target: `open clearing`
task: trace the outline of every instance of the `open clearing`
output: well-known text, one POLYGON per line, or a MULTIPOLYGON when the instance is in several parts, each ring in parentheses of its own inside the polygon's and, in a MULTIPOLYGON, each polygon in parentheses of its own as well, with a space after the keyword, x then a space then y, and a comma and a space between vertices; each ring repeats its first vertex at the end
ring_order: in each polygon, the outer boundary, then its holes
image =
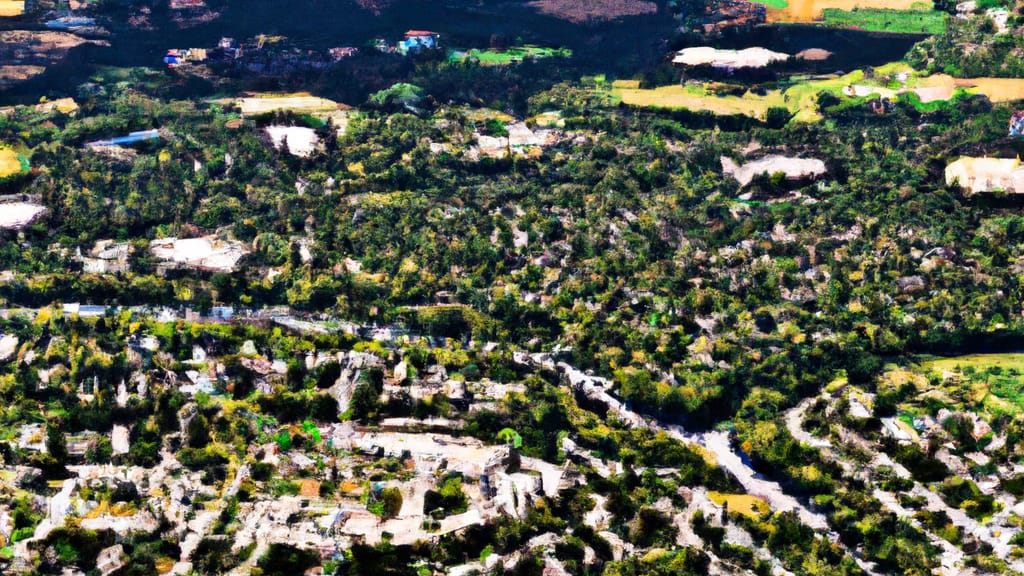
POLYGON ((904 93, 912 92, 924 103, 950 100, 958 91, 984 95, 996 103, 1024 100, 1024 79, 1008 78, 984 78, 962 79, 941 75, 918 77, 896 65, 890 65, 875 69, 875 77, 903 72, 908 74, 904 87, 899 90, 880 85, 878 80, 866 80, 862 71, 855 71, 839 77, 801 81, 783 89, 768 90, 764 95, 747 92, 741 96, 729 95, 721 96, 714 93, 709 84, 674 85, 642 90, 636 81, 618 81, 613 83, 611 91, 612 99, 629 105, 709 112, 720 115, 745 115, 761 120, 765 119, 769 108, 780 107, 788 109, 796 122, 812 122, 822 119, 817 110, 817 98, 820 93, 829 92, 838 95, 861 97, 876 95, 887 98, 895 98, 904 93))
POLYGON ((713 491, 709 491, 708 494, 709 499, 719 506, 727 505, 729 511, 739 513, 752 518, 758 519, 770 510, 768 503, 762 498, 753 495, 745 494, 726 494, 713 491))
POLYGON ((21 15, 24 12, 25 4, 24 0, 0 0, 0 17, 8 17, 21 15))
POLYGON ((777 0, 758 2, 767 6, 767 18, 769 22, 782 22, 805 23, 821 20, 825 9, 836 9, 850 11, 857 9, 919 10, 932 8, 932 3, 919 0, 789 0, 782 9, 776 7, 782 3, 777 0))
POLYGON ((784 105, 781 95, 776 91, 769 92, 767 96, 759 96, 748 92, 743 96, 716 96, 703 87, 690 85, 685 86, 674 85, 650 89, 644 89, 621 86, 613 86, 613 95, 626 104, 645 107, 676 108, 683 108, 695 111, 706 111, 721 115, 743 114, 764 120, 770 107, 784 105))
POLYGON ((1024 394, 1021 387, 1024 382, 1024 353, 1003 353, 1001 354, 978 354, 944 358, 931 358, 922 363, 923 368, 931 370, 946 378, 954 374, 962 378, 953 382, 966 382, 957 386, 969 386, 971 402, 981 406, 988 412, 994 415, 1007 415, 1013 417, 1024 411, 1024 394))
POLYGON ((0 148, 0 178, 3 178, 24 172, 28 169, 27 161, 13 150, 6 148, 0 148))
POLYGON ((501 66, 515 64, 529 58, 538 59, 557 57, 566 58, 571 57, 573 51, 563 48, 548 48, 532 46, 520 46, 501 50, 485 50, 473 49, 466 52, 454 52, 448 57, 452 62, 474 61, 484 66, 501 66))
POLYGON ((925 11, 910 11, 886 9, 861 9, 854 11, 849 11, 830 8, 823 11, 825 25, 848 28, 857 28, 870 31, 916 34, 920 33, 934 35, 945 31, 947 17, 945 13, 931 10, 925 11))
POLYGON ((1024 374, 1024 353, 997 353, 995 354, 978 354, 950 357, 928 359, 922 363, 923 367, 940 372, 950 372, 963 370, 969 367, 979 371, 983 371, 996 366, 1002 370, 1017 370, 1024 374))
POLYGON ((945 82, 952 82, 955 87, 966 88, 970 93, 984 94, 993 102, 997 103, 1024 100, 1024 79, 1018 78, 986 78, 958 79, 942 75, 933 78, 937 78, 945 82))
POLYGON ((301 113, 332 112, 339 109, 338 103, 328 99, 313 96, 307 93, 297 93, 280 95, 266 94, 250 97, 240 98, 236 102, 243 115, 248 116, 259 115, 281 110, 288 110, 301 113))
POLYGON ((749 91, 742 96, 720 96, 713 93, 706 86, 689 84, 684 86, 675 85, 650 89, 640 89, 637 83, 617 82, 613 84, 612 95, 623 103, 638 106, 677 109, 685 108, 694 111, 704 111, 722 115, 744 115, 764 120, 770 107, 787 108, 794 116, 794 121, 813 122, 822 118, 816 109, 816 99, 818 94, 825 91, 839 93, 844 87, 862 79, 864 73, 857 71, 841 77, 801 82, 782 90, 769 90, 763 96, 749 91))
POLYGON ((307 127, 289 126, 267 126, 266 131, 276 149, 281 149, 286 142, 288 152, 292 155, 305 158, 311 156, 318 147, 319 139, 315 130, 307 127))

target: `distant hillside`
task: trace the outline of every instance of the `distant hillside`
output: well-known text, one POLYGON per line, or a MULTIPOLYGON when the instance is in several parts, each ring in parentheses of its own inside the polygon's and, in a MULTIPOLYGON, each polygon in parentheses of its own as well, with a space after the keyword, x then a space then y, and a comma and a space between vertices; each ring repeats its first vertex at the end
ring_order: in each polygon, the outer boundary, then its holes
POLYGON ((581 23, 590 21, 611 20, 622 17, 657 13, 658 7, 654 2, 643 0, 534 0, 528 3, 543 13, 576 23, 581 23))

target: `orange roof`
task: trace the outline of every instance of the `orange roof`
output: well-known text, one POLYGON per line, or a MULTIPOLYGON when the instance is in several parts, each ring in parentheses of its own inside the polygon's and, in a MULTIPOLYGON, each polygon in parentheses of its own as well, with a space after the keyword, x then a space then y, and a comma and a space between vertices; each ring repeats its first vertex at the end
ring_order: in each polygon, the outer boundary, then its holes
POLYGON ((314 498, 319 496, 320 481, 311 479, 305 479, 301 481, 299 493, 301 497, 314 498))
POLYGON ((434 36, 438 34, 430 31, 419 30, 410 30, 405 33, 405 37, 417 37, 434 36))

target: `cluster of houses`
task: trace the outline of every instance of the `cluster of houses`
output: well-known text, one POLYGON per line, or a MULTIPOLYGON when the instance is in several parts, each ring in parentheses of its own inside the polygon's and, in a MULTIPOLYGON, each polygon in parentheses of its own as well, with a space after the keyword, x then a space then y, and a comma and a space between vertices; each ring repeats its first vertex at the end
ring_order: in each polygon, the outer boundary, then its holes
MULTIPOLYGON (((447 434, 461 423, 456 420, 437 422, 431 434, 423 431, 431 422, 390 418, 371 430, 348 422, 318 425, 315 442, 300 449, 283 448, 270 439, 248 448, 250 459, 221 482, 183 467, 168 451, 154 467, 86 463, 91 446, 108 441, 115 456, 130 451, 131 425, 116 425, 109 433, 77 432, 67 436, 71 478, 62 482, 57 492, 43 498, 40 505, 47 513, 30 538, 20 540, 12 552, 24 562, 13 567, 30 568, 31 544, 45 539, 50 532, 73 521, 88 529, 113 531, 120 538, 135 532, 157 531, 157 517, 164 516, 182 549, 171 573, 186 574, 192 567, 193 553, 204 539, 213 538, 212 526, 243 483, 252 484, 252 466, 270 466, 281 479, 299 486, 296 496, 261 495, 240 504, 237 514, 239 528, 230 535, 234 551, 255 544, 251 564, 273 543, 284 543, 318 551, 321 560, 336 560, 355 543, 377 544, 387 538, 396 545, 430 540, 505 516, 524 519, 537 499, 584 481, 572 463, 559 465, 519 455, 517 443, 499 439, 489 442, 447 434), (430 492, 452 477, 459 477, 467 505, 464 511, 429 510, 430 492), (402 507, 394 517, 383 518, 369 507, 385 488, 397 488, 402 494, 402 507), (403 473, 378 482, 366 482, 367 475, 382 466, 381 461, 401 461, 403 473), (326 483, 339 487, 336 493, 324 492, 319 488, 326 483), (340 449, 345 458, 332 456, 340 449), (110 497, 115 492, 129 498, 110 497)), ((522 384, 503 384, 487 381, 468 383, 448 378, 442 366, 430 367, 421 381, 404 361, 388 369, 385 360, 372 354, 350 351, 334 353, 311 353, 305 362, 310 369, 335 361, 343 368, 330 394, 337 396, 342 411, 362 373, 371 369, 386 369, 386 394, 404 390, 419 398, 442 392, 489 406, 509 392, 525 392, 522 384)), ((120 406, 150 394, 154 378, 193 396, 201 391, 214 395, 226 383, 221 359, 197 345, 190 360, 183 362, 184 379, 142 370, 118 386, 114 400, 120 406)), ((257 373, 257 388, 269 392, 286 374, 285 362, 262 356, 252 342, 245 342, 239 351, 245 365, 257 373)), ((46 428, 40 424, 23 425, 13 442, 21 451, 43 453, 47 450, 46 428)), ((134 366, 152 365, 144 359, 159 354, 162 346, 156 337, 138 334, 129 341, 129 362, 134 366)), ((102 574, 112 573, 125 562, 124 550, 113 547, 102 550, 95 563, 102 574)), ((9 543, 13 533, 10 503, 0 502, 0 538, 9 543)), ((79 399, 90 402, 96 395, 97 382, 93 378, 79 386, 79 399)), ((182 431, 197 411, 186 407, 178 413, 182 431)), ((12 477, 33 473, 30 468, 20 467, 12 477)), ((12 476, 0 475, 0 487, 12 476)))
POLYGON ((436 32, 421 30, 410 30, 405 33, 404 39, 393 44, 382 38, 375 39, 372 44, 377 50, 386 53, 395 53, 403 55, 420 53, 425 50, 430 50, 440 48, 440 35, 436 32))
POLYGON ((1024 110, 1020 111, 1017 111, 1012 114, 1009 122, 1008 135, 1011 137, 1020 138, 1024 138, 1024 110))
POLYGON ((191 64, 201 64, 209 62, 216 62, 227 63, 232 62, 242 57, 244 53, 242 45, 230 37, 222 37, 215 48, 209 49, 203 48, 169 49, 163 59, 168 68, 174 69, 191 64))
MULTIPOLYGON (((223 37, 215 48, 199 48, 169 49, 163 59, 164 64, 170 69, 187 69, 191 72, 200 72, 194 67, 201 65, 239 66, 256 73, 274 73, 305 68, 322 68, 359 54, 359 48, 351 46, 331 47, 325 54, 317 51, 289 48, 280 37, 268 37, 261 35, 241 44, 232 38, 223 37), (275 50, 267 49, 274 44, 280 44, 275 50)), ((405 38, 393 44, 382 38, 375 39, 371 44, 379 52, 407 55, 438 48, 440 35, 432 31, 410 30, 405 33, 405 38)))
POLYGON ((203 0, 168 0, 168 7, 171 13, 172 20, 181 28, 186 28, 210 22, 218 18, 221 13, 212 11, 203 0))

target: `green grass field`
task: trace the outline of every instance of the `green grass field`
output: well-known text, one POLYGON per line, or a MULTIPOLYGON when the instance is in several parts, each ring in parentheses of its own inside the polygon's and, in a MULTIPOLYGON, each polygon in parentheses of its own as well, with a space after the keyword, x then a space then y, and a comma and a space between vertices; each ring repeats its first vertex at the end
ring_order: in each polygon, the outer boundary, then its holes
POLYGON ((757 4, 761 4, 769 8, 777 10, 781 10, 787 8, 788 4, 787 0, 751 0, 752 2, 757 4))
POLYGON ((450 60, 455 62, 470 61, 475 61, 482 65, 489 66, 504 66, 520 62, 527 58, 533 58, 537 59, 558 57, 565 58, 571 57, 573 51, 563 48, 549 48, 530 46, 521 46, 499 51, 495 50, 483 50, 473 49, 466 52, 454 52, 449 56, 450 60))
POLYGON ((815 122, 821 118, 816 108, 817 97, 822 92, 840 93, 844 86, 859 82, 863 79, 863 71, 855 71, 840 77, 798 82, 786 87, 767 91, 763 96, 749 92, 741 96, 719 96, 712 93, 703 86, 688 85, 684 86, 674 85, 642 90, 637 81, 615 81, 610 93, 614 101, 636 106, 711 112, 720 115, 741 114, 760 119, 766 118, 768 110, 773 107, 787 108, 793 115, 793 122, 815 122))
POLYGON ((935 11, 906 11, 886 9, 858 9, 850 11, 830 8, 823 11, 824 21, 827 26, 850 28, 859 28, 865 30, 881 32, 939 34, 945 30, 947 17, 946 13, 935 11))
POLYGON ((969 396, 986 410, 994 414, 1016 415, 1024 411, 1024 359, 1024 353, 1005 353, 1001 354, 978 354, 944 358, 931 358, 922 363, 922 368, 942 374, 946 372, 959 374, 971 388, 969 396))
POLYGON ((1024 375, 1024 353, 1000 353, 998 354, 976 354, 952 357, 932 358, 921 363, 923 367, 941 372, 946 371, 961 371, 972 368, 976 371, 986 371, 993 367, 1005 371, 1016 370, 1024 375))

